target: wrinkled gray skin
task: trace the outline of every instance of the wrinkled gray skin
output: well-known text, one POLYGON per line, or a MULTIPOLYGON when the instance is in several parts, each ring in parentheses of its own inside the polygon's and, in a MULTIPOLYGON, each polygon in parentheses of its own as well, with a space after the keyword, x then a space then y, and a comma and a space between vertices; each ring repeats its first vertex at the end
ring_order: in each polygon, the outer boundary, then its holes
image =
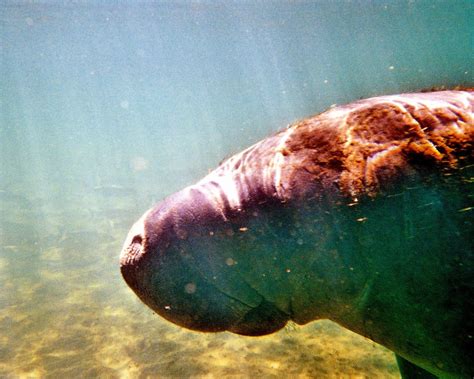
MULTIPOLYGON (((307 194, 284 200, 264 189, 263 179, 242 177, 248 179, 240 191, 240 203, 236 206, 228 192, 224 184, 218 185, 219 170, 229 170, 229 164, 225 164, 199 183, 169 197, 149 211, 134 225, 127 239, 121 258, 121 269, 125 280, 143 302, 163 317, 177 324, 194 330, 215 332, 227 330, 239 334, 256 336, 272 333, 282 328, 288 320, 303 324, 319 319, 329 319, 394 351, 397 355, 402 373, 407 377, 429 377, 428 372, 439 377, 469 377, 473 375, 473 330, 474 282, 472 265, 474 226, 473 214, 474 196, 473 186, 474 168, 472 162, 465 162, 461 168, 441 172, 422 165, 374 197, 364 195, 356 201, 337 192, 307 194), (218 196, 210 196, 217 187, 218 196)), ((271 146, 276 134, 260 144, 271 146)), ((259 155, 248 155, 245 159, 256 161, 259 155)))

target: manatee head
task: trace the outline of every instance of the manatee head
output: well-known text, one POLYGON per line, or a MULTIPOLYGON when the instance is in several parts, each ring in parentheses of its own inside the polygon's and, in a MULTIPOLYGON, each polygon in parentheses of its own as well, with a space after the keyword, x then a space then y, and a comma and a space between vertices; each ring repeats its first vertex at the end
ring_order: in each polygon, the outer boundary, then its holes
POLYGON ((282 210, 270 203, 226 213, 212 204, 204 193, 197 189, 188 188, 166 199, 145 214, 132 228, 126 240, 121 257, 121 271, 125 280, 142 301, 161 316, 176 324, 194 330, 212 332, 228 330, 242 335, 262 335, 272 333, 282 328, 291 317, 291 311, 287 304, 291 294, 278 279, 287 272, 282 272, 281 257, 275 247, 278 243, 274 234, 266 234, 272 226, 264 222, 263 218, 268 218, 271 225, 279 221, 264 208, 282 210))

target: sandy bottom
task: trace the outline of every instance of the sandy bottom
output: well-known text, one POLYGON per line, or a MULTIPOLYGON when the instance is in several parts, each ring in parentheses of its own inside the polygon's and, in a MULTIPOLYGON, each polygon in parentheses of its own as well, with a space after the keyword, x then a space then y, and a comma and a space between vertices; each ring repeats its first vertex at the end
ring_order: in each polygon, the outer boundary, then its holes
POLYGON ((37 200, 31 202, 20 195, 2 196, 0 207, 7 210, 8 218, 1 220, 0 257, 0 378, 278 378, 400 378, 392 352, 370 341, 343 329, 328 321, 315 322, 303 327, 292 325, 273 335, 264 337, 244 337, 227 333, 207 334, 188 331, 165 321, 141 304, 121 279, 118 267, 118 253, 128 228, 137 216, 136 205, 125 197, 100 199, 93 192, 87 208, 76 206, 72 198, 59 205, 37 200))

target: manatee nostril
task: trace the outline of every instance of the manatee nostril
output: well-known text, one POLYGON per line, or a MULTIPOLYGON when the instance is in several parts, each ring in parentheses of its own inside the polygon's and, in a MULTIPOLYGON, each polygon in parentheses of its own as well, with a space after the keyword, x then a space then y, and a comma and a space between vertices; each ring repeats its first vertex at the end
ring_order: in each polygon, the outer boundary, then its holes
POLYGON ((134 237, 131 242, 131 245, 137 244, 141 245, 142 243, 142 237, 141 235, 138 235, 134 236, 134 237))
POLYGON ((131 242, 125 244, 120 257, 121 266, 128 266, 136 264, 143 253, 143 238, 141 234, 136 234, 131 240, 131 242))
POLYGON ((143 239, 141 235, 139 234, 134 236, 130 244, 127 249, 128 250, 128 254, 132 259, 136 259, 142 252, 142 243, 143 239))

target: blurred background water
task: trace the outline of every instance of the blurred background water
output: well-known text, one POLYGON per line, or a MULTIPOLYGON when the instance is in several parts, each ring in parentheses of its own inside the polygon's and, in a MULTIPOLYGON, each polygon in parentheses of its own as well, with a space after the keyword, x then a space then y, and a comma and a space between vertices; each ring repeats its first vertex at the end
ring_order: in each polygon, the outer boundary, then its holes
POLYGON ((271 1, 267 2, 223 1, 110 2, 1 1, 0 8, 0 377, 255 377, 399 377, 391 352, 326 322, 287 328, 273 336, 258 338, 242 337, 224 333, 214 335, 185 331, 157 317, 138 301, 122 280, 118 268, 118 254, 129 227, 154 202, 202 177, 223 159, 294 121, 322 111, 327 107, 365 97, 444 86, 473 85, 473 1, 271 1))

